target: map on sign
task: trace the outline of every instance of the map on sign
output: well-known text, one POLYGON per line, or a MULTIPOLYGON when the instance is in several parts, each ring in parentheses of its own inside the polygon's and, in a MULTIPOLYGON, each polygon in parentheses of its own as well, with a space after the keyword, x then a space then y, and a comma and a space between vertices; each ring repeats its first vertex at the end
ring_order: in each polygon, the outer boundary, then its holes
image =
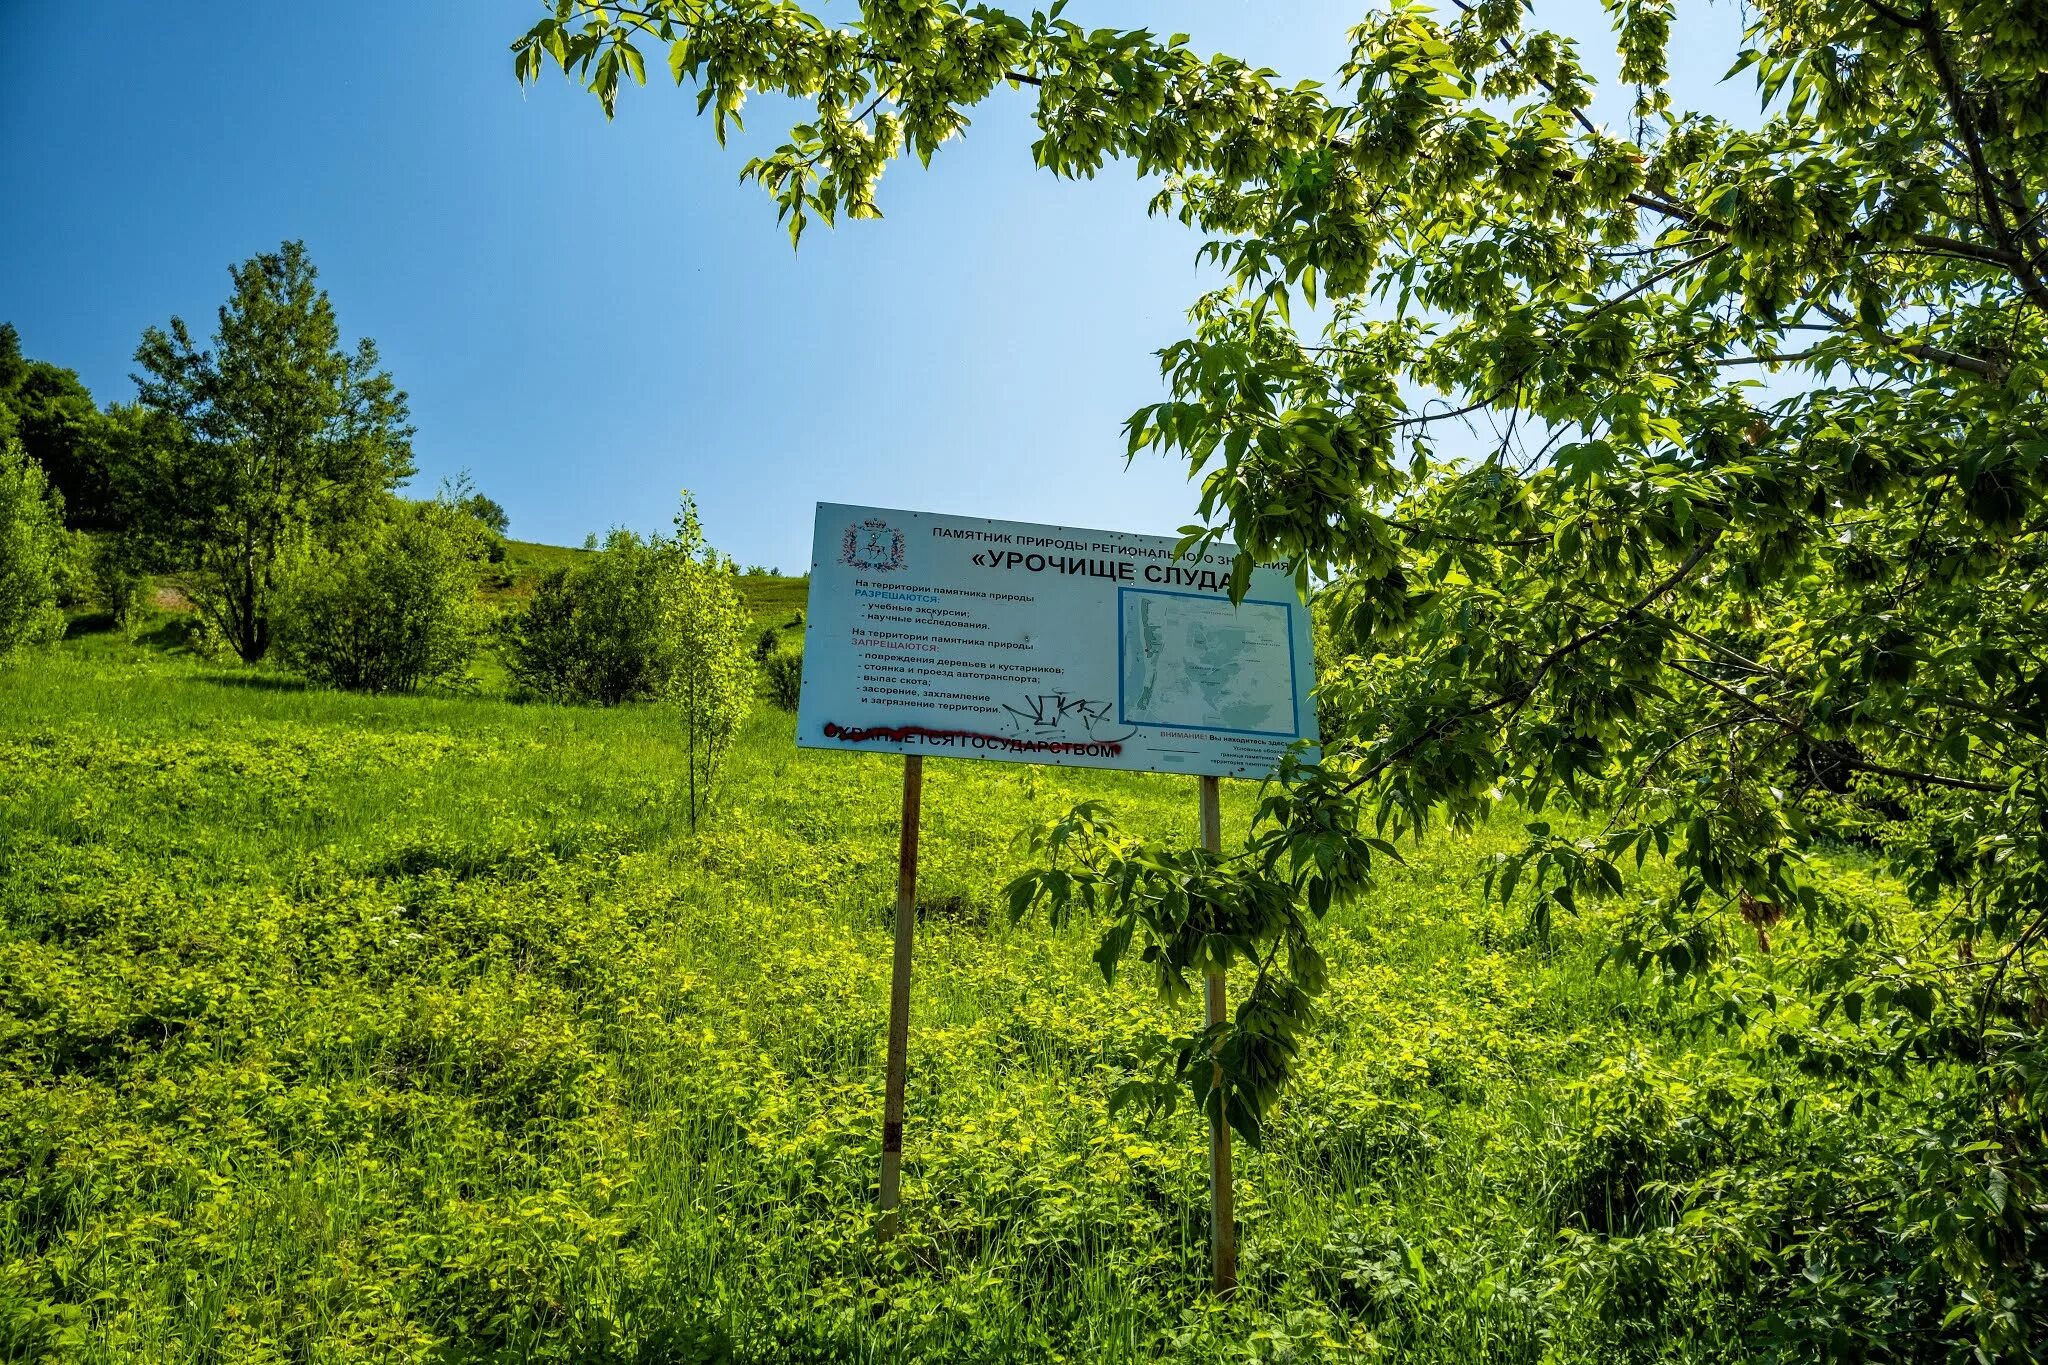
POLYGON ((1239 605, 1201 595, 1125 588, 1120 593, 1121 680, 1119 717, 1124 723, 1291 737, 1296 733, 1294 661, 1291 614, 1287 603, 1247 601, 1239 605))

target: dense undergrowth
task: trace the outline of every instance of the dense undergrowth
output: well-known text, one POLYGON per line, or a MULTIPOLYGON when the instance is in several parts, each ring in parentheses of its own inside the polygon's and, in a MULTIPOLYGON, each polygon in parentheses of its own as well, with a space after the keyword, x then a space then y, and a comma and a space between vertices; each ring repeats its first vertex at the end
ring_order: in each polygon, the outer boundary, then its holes
MULTIPOLYGON (((1332 988, 1264 1151, 1239 1154, 1245 1289, 1229 1304, 1207 1298, 1203 1143, 1187 1110, 1149 1128, 1105 1105, 1162 1009, 1134 984, 1105 990, 1090 964, 1091 926, 1007 925, 998 891, 1021 864, 1015 832, 1093 796, 1150 832, 1195 837, 1192 781, 961 762, 930 769, 913 1024, 904 1235, 884 1248, 873 1236, 897 761, 795 750, 787 715, 758 710, 709 824, 688 835, 677 730, 659 708, 583 710, 464 698, 357 699, 145 649, 100 647, 25 658, 0 681, 0 1358, 103 1361, 1285 1360, 1361 1354, 1410 1360, 1741 1359, 1770 1353, 1788 1277, 1805 1278, 1799 1313, 1828 1312, 1799 1212, 1817 1185, 1882 1191, 1866 1145, 1843 1139, 1848 1094, 1801 1072, 1777 1042, 1785 1018, 1726 1006, 1765 997, 1830 931, 1786 924, 1766 957, 1739 921, 1723 926, 1718 988, 1679 990, 1606 966, 1630 907, 1586 907, 1543 940, 1479 892, 1487 858, 1519 842, 1519 823, 1426 843, 1328 926, 1332 988)), ((1910 945, 1917 923, 1902 903, 1846 865, 1836 877, 1884 934, 1910 945)), ((1226 828, 1250 818, 1252 787, 1226 783, 1226 828)))

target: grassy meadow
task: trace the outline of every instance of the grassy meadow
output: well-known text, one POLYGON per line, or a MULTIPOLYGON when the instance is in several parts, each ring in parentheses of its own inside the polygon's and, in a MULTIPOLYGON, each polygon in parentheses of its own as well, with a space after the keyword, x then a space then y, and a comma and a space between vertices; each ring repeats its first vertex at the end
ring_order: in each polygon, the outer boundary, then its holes
MULTIPOLYGON (((701 829, 687 827, 675 730, 662 708, 572 709, 477 696, 358 698, 188 656, 161 632, 137 642, 90 633, 0 671, 0 1359, 68 1361, 906 1361, 1725 1358, 1730 1328, 1684 1306, 1711 1242, 1673 1243, 1652 1210, 1659 1180, 1741 1157, 1762 1044, 1693 1027, 1686 998, 1600 964, 1618 910, 1562 920, 1547 945, 1479 892, 1485 860, 1517 841, 1519 822, 1427 843, 1327 926, 1332 988, 1264 1152, 1239 1151, 1244 1288, 1230 1303, 1208 1298, 1204 1144, 1187 1110, 1149 1126, 1106 1107, 1144 1035, 1179 1021, 1136 982, 1105 988, 1090 961, 1091 926, 1008 925, 997 892, 1019 866, 1016 832, 1092 796, 1150 832, 1195 838, 1194 781, 950 760, 930 763, 914 992, 903 1236, 883 1246, 873 1236, 899 761, 795 750, 789 716, 759 707, 701 829), (1617 1336, 1617 1305, 1654 1261, 1656 1339, 1617 1336)), ((778 625, 802 605, 784 580, 765 580, 756 613, 778 625)), ((1226 840, 1248 820, 1256 788, 1225 783, 1226 840)))

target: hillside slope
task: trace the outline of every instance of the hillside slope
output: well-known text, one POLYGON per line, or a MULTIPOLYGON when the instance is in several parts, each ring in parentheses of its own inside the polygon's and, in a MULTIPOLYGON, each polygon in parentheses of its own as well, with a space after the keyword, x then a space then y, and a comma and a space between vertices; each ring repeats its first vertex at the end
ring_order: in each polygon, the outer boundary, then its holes
MULTIPOLYGON (((1756 1160, 1761 1039, 1684 1027, 1690 1004, 1628 974, 1596 971, 1612 912, 1563 922, 1547 947, 1479 893, 1479 871, 1516 829, 1429 843, 1328 926, 1332 989, 1266 1151, 1240 1153, 1245 1289, 1233 1304, 1207 1303, 1203 1141, 1187 1110, 1149 1126, 1106 1103, 1153 1035, 1186 1021, 1133 980, 1107 989, 1089 962, 1093 926, 1008 925, 997 906, 1021 827, 1098 797, 1146 831, 1194 837, 1193 781, 956 761, 930 764, 915 982, 904 1236, 883 1247, 872 1236, 899 763, 886 757, 796 751, 788 716, 757 712, 704 829, 681 818, 677 733, 661 707, 586 710, 475 699, 356 698, 104 640, 24 659, 0 685, 0 1355, 71 1360, 1113 1360, 1738 1358, 1738 1327, 1711 1312, 1712 1241, 1680 1235, 1659 1185, 1756 1160)), ((1249 818, 1255 788, 1226 783, 1226 838, 1249 818)))
MULTIPOLYGON (((572 568, 589 550, 513 540, 505 540, 506 556, 502 563, 487 568, 482 593, 485 600, 509 605, 527 600, 542 577, 558 568, 572 568)), ((782 624, 803 608, 808 584, 807 578, 748 573, 735 576, 751 614, 762 624, 782 624)))

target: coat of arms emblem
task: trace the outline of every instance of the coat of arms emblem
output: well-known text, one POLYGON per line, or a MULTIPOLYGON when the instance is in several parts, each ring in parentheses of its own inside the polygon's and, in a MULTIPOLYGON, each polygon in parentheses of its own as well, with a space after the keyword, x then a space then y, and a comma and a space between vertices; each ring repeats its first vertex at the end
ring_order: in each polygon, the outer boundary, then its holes
POLYGON ((903 569, 906 565, 906 541, 902 532, 879 518, 869 518, 846 527, 843 537, 840 558, 842 563, 855 568, 879 572, 889 572, 903 569))

